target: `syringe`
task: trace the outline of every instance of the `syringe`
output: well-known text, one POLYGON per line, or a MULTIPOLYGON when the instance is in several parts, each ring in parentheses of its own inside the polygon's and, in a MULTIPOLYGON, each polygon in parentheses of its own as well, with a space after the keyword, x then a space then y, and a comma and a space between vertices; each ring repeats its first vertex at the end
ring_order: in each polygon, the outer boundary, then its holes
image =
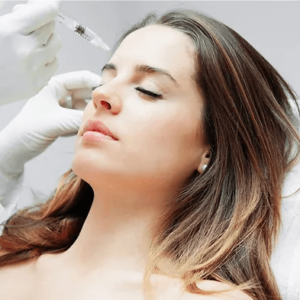
POLYGON ((110 50, 109 46, 103 42, 103 41, 98 35, 88 28, 80 24, 76 21, 70 18, 63 14, 63 13, 59 12, 56 18, 56 20, 74 32, 78 34, 97 47, 100 47, 107 51, 110 50))

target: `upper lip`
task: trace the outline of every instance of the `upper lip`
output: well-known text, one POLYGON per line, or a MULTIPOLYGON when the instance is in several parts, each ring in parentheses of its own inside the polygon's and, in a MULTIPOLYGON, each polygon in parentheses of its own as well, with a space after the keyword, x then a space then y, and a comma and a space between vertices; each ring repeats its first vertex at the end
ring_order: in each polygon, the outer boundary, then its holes
POLYGON ((95 120, 87 120, 87 121, 84 126, 83 131, 84 134, 87 131, 96 131, 111 137, 116 140, 117 140, 117 137, 113 134, 112 133, 102 122, 95 120))

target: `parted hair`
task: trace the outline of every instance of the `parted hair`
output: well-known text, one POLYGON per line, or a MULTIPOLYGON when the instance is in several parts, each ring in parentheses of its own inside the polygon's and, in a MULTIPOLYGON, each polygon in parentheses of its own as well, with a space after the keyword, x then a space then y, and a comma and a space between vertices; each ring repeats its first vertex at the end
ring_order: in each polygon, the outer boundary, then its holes
MULTIPOLYGON (((292 105, 297 104, 296 94, 280 75, 249 43, 233 30, 222 23, 200 13, 189 10, 173 10, 158 16, 151 14, 134 26, 123 35, 116 47, 132 32, 141 28, 152 25, 167 26, 184 33, 192 40, 195 50, 193 54, 195 65, 193 78, 204 101, 204 114, 203 126, 211 151, 209 164, 203 173, 193 172, 171 206, 160 216, 161 224, 154 237, 149 252, 149 259, 144 276, 144 288, 148 291, 150 274, 157 273, 183 279, 187 290, 192 293, 205 294, 213 292, 200 290, 196 285, 196 281, 208 279, 223 282, 241 289, 255 300, 277 300, 281 298, 269 261, 280 226, 280 211, 283 181, 287 173, 296 162, 299 155, 299 139, 292 105), (173 262, 163 269, 159 267, 166 257, 173 262)), ((78 236, 92 204, 94 194, 90 185, 69 170, 62 177, 54 193, 47 202, 18 211, 4 225, 3 233, 0 239, 0 247, 7 252, 0 257, 0 266, 3 266, 34 259, 45 253, 57 253, 65 251, 72 245, 78 236)))

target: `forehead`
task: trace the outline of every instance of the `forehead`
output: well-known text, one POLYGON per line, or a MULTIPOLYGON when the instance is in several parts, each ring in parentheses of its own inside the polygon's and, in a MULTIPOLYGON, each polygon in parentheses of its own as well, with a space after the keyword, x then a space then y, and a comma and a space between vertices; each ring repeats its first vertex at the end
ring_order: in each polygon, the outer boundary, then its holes
POLYGON ((175 78, 176 80, 180 81, 188 76, 189 81, 194 72, 194 61, 193 57, 194 49, 192 42, 187 35, 175 29, 160 25, 151 25, 135 31, 127 36, 123 41, 113 56, 111 61, 117 64, 125 62, 132 65, 143 64, 168 70, 175 78))

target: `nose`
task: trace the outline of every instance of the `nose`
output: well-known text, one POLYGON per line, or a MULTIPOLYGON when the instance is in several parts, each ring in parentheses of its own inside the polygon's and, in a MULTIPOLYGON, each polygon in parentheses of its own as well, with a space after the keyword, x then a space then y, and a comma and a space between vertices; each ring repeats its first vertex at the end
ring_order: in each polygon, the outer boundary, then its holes
POLYGON ((113 114, 117 114, 120 112, 121 108, 121 102, 119 97, 116 93, 115 90, 113 91, 108 88, 109 87, 99 86, 92 93, 92 98, 93 104, 96 110, 106 110, 112 113, 113 114))

